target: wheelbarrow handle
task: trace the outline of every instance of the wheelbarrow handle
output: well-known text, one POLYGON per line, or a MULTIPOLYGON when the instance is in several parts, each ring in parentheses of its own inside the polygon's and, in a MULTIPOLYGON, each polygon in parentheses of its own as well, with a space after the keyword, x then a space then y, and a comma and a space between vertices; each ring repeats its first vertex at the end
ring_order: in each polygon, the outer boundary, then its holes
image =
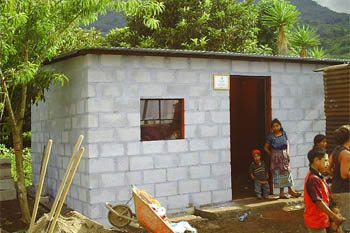
POLYGON ((119 217, 129 220, 136 223, 138 222, 137 219, 133 218, 130 218, 126 216, 120 214, 116 211, 114 210, 112 205, 110 203, 106 202, 105 205, 107 209, 111 211, 111 212, 119 217))

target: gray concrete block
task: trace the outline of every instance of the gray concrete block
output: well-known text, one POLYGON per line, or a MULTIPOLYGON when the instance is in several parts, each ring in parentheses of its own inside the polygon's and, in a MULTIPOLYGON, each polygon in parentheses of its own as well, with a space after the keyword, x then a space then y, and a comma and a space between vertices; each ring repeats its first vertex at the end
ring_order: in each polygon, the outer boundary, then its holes
POLYGON ((4 167, 6 168, 1 168, 0 171, 0 179, 6 179, 11 178, 11 168, 8 168, 4 167))
POLYGON ((215 72, 220 72, 220 73, 224 72, 225 73, 229 73, 232 69, 232 65, 231 60, 230 60, 213 59, 209 61, 209 65, 211 69, 215 72))
POLYGON ((199 163, 199 153, 197 152, 192 152, 188 153, 182 153, 178 155, 179 157, 180 162, 179 165, 182 166, 189 166, 198 165, 199 163))
POLYGON ((164 169, 159 169, 155 170, 147 170, 143 172, 143 182, 144 184, 148 184, 161 183, 166 181, 166 170, 164 169))
POLYGON ((11 161, 8 159, 0 159, 0 167, 4 167, 11 166, 11 161))
POLYGON ((0 179, 0 190, 16 189, 15 188, 14 180, 12 179, 0 179))
POLYGON ((129 128, 121 128, 117 129, 117 131, 120 141, 124 142, 129 141, 139 141, 140 139, 140 128, 138 127, 131 127, 129 128))
POLYGON ((178 193, 178 191, 177 182, 166 182, 168 183, 155 184, 155 196, 160 197, 166 196, 177 195, 178 193))
POLYGON ((172 181, 183 180, 188 179, 188 168, 186 167, 174 167, 176 168, 171 168, 167 169, 167 179, 168 181, 172 181))
POLYGON ((186 207, 188 207, 190 198, 188 194, 184 195, 180 195, 172 196, 168 197, 168 208, 169 210, 174 209, 182 209, 186 207))
POLYGON ((194 166, 190 167, 189 174, 191 179, 201 178, 205 178, 210 176, 210 165, 203 165, 201 166, 194 166))
POLYGON ((250 71, 251 71, 255 73, 265 73, 269 71, 269 67, 268 62, 251 62, 250 67, 250 71))
POLYGON ((130 158, 130 169, 131 171, 136 170, 141 170, 150 169, 154 168, 153 158, 149 156, 135 156, 130 158))
POLYGON ((212 199, 213 203, 218 203, 222 202, 231 201, 232 199, 232 193, 231 189, 225 189, 227 190, 213 191, 212 195, 212 199))
POLYGON ((169 58, 170 60, 170 68, 173 69, 177 69, 181 70, 184 69, 188 69, 189 67, 189 58, 185 58, 171 57, 169 58))
POLYGON ((122 60, 122 56, 120 55, 101 55, 100 58, 100 64, 105 67, 112 67, 110 68, 120 67, 121 65, 122 60))
POLYGON ((249 71, 250 63, 250 62, 234 60, 233 62, 232 60, 232 72, 236 73, 239 72, 247 72, 249 71))
POLYGON ((219 133, 218 126, 219 125, 200 125, 202 126, 198 126, 200 132, 200 136, 203 137, 214 137, 218 136, 218 131, 219 133))
POLYGON ((17 198, 16 191, 15 189, 11 189, 7 190, 0 190, 0 201, 4 201, 13 200, 17 198))
POLYGON ((203 124, 205 120, 205 112, 187 112, 187 114, 185 114, 185 121, 186 125, 195 124, 203 124))
POLYGON ((205 179, 201 179, 201 189, 202 193, 204 191, 210 191, 217 190, 219 186, 218 184, 219 184, 217 179, 211 178, 207 178, 205 179))
POLYGON ((167 143, 167 151, 172 153, 173 152, 184 152, 189 150, 188 145, 188 144, 187 140, 168 140, 167 143))
POLYGON ((301 64, 299 63, 286 63, 286 72, 295 73, 300 73, 301 71, 301 64))
POLYGON ((284 72, 285 68, 285 63, 281 62, 269 62, 270 71, 273 72, 281 73, 284 72))
POLYGON ((142 143, 143 153, 146 154, 156 154, 165 153, 165 141, 143 141, 142 143))
POLYGON ((220 158, 220 153, 217 151, 201 151, 199 155, 201 165, 202 164, 214 164, 218 162, 219 162, 220 158))
POLYGON ((208 68, 208 59, 196 58, 190 58, 190 69, 193 70, 204 70, 208 68))
POLYGON ((88 199, 90 202, 90 204, 94 204, 101 203, 109 202, 114 203, 116 198, 116 195, 115 190, 111 189, 95 189, 97 190, 92 190, 89 192, 88 199))
POLYGON ((170 155, 158 155, 154 156, 154 162, 155 168, 170 168, 178 166, 179 162, 179 158, 176 155, 172 154, 170 155))
POLYGON ((101 186, 104 187, 112 187, 125 186, 126 184, 126 182, 125 173, 107 173, 105 174, 101 174, 101 186))
POLYGON ((90 173, 102 173, 111 172, 115 170, 115 166, 114 161, 112 158, 101 158, 97 159, 89 159, 89 169, 90 173))
POLYGON ((182 180, 180 181, 179 182, 179 192, 180 194, 193 193, 200 192, 200 180, 182 180))
POLYGON ((191 151, 195 151, 208 150, 209 149, 209 145, 207 140, 199 139, 194 139, 190 140, 190 149, 191 151))
POLYGON ((195 206, 200 206, 205 205, 209 203, 211 203, 211 192, 199 192, 201 193, 196 193, 190 194, 190 202, 195 206))

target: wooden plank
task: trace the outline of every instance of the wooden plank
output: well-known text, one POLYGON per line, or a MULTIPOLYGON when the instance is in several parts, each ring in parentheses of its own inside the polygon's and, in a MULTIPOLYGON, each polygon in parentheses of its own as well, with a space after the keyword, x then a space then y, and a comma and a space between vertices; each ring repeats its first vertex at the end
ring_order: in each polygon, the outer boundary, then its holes
POLYGON ((37 188, 36 193, 35 201, 32 214, 31 220, 29 228, 27 232, 30 233, 32 232, 32 227, 33 227, 35 222, 38 209, 42 191, 43 186, 47 168, 48 162, 49 160, 53 141, 50 139, 47 144, 44 155, 42 160, 42 164, 41 171, 37 188))

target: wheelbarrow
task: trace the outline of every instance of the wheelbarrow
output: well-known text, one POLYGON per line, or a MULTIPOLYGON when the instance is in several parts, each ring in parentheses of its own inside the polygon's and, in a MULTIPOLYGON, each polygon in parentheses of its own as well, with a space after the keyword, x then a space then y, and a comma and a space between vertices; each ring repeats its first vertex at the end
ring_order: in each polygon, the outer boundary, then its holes
POLYGON ((160 217, 157 213, 151 206, 153 204, 160 204, 157 200, 143 190, 139 189, 135 186, 132 186, 132 197, 134 202, 135 208, 135 215, 131 210, 127 204, 118 204, 113 206, 109 203, 106 203, 106 206, 109 211, 108 214, 108 219, 111 224, 116 227, 121 228, 125 227, 131 223, 131 222, 138 223, 143 227, 153 233, 175 233, 171 228, 169 221, 160 217))

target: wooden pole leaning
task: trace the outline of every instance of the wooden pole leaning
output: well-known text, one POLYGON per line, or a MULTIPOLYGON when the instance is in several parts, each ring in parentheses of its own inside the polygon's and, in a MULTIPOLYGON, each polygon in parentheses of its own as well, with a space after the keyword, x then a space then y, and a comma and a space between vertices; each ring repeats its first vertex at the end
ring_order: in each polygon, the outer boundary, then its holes
POLYGON ((80 135, 75 145, 70 161, 66 169, 64 176, 62 180, 55 199, 48 217, 48 224, 46 230, 49 227, 53 219, 53 217, 56 211, 57 211, 57 207, 59 203, 59 201, 63 192, 64 187, 67 185, 67 181, 68 177, 71 172, 73 166, 77 158, 78 152, 82 143, 84 136, 82 135, 80 135))
POLYGON ((40 175, 37 188, 36 191, 35 201, 32 214, 31 219, 30 225, 27 232, 30 233, 32 232, 32 228, 34 225, 37 213, 40 200, 43 186, 46 172, 49 159, 51 151, 53 141, 50 139, 47 144, 44 154, 43 158, 42 159, 42 163, 40 175))
POLYGON ((64 187, 62 195, 60 198, 59 203, 57 209, 54 214, 53 219, 51 223, 48 228, 48 233, 52 233, 54 230, 59 216, 64 203, 75 174, 85 150, 83 146, 82 148, 79 149, 79 150, 76 157, 76 160, 68 177, 67 181, 67 185, 64 187))

